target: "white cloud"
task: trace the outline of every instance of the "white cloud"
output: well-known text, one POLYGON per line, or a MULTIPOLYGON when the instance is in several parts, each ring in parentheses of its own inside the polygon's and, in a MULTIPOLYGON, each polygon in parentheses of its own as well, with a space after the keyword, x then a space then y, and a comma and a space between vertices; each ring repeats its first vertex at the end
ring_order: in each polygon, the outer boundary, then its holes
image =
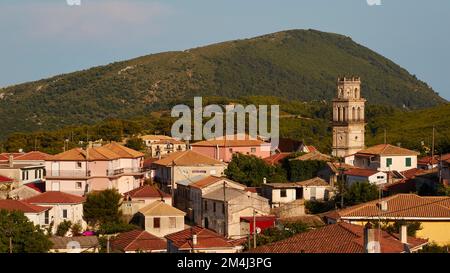
POLYGON ((162 25, 161 20, 171 14, 172 10, 168 5, 152 1, 133 0, 129 1, 109 0, 83 0, 81 6, 68 6, 65 0, 58 0, 44 3, 40 3, 36 1, 19 4, 13 4, 8 7, 1 7, 0 16, 4 13, 3 22, 7 17, 21 20, 20 27, 25 34, 30 35, 34 38, 57 38, 63 40, 72 40, 89 39, 99 40, 111 38, 119 38, 126 39, 126 35, 146 35, 158 33, 161 29, 162 25))

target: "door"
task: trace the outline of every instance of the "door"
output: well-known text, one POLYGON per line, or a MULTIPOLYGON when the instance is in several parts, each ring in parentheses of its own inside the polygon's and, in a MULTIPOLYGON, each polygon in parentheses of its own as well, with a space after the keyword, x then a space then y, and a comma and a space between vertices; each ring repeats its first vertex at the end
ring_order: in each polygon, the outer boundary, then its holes
POLYGON ((52 162, 51 168, 52 176, 59 176, 59 162, 52 162))
POLYGON ((303 188, 297 188, 296 191, 296 200, 302 199, 303 197, 303 188))
POLYGON ((316 189, 315 187, 311 187, 310 190, 310 200, 315 201, 316 199, 316 189))

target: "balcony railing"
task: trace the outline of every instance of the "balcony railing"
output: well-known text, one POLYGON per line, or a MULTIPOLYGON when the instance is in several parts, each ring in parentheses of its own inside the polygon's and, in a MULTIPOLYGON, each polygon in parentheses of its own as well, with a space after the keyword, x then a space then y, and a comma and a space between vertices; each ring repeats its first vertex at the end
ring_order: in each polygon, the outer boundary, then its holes
POLYGON ((143 168, 119 168, 121 169, 107 170, 107 175, 110 176, 114 176, 123 174, 134 173, 141 173, 143 172, 143 168))
POLYGON ((89 177, 91 176, 91 172, 90 171, 82 170, 52 170, 47 172, 47 177, 68 177, 68 178, 72 177, 76 178, 89 177))

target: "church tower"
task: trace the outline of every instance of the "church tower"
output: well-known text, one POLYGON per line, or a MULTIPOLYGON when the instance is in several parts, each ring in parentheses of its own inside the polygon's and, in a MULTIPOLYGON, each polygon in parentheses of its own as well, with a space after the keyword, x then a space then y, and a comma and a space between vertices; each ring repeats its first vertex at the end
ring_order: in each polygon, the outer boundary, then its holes
POLYGON ((342 157, 355 153, 365 148, 365 118, 364 111, 366 99, 361 98, 361 88, 360 90, 361 81, 359 77, 352 77, 350 78, 344 77, 342 78, 338 78, 337 87, 337 97, 333 101, 333 143, 332 154, 333 156, 342 157))

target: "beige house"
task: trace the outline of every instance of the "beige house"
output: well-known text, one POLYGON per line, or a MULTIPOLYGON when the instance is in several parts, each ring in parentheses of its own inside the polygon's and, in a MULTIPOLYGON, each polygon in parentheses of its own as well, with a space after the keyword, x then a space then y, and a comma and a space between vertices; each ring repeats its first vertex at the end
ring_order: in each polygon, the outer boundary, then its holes
POLYGON ((202 196, 203 202, 202 217, 203 219, 202 224, 205 228, 209 228, 226 237, 233 239, 238 239, 247 236, 247 234, 241 234, 241 230, 240 221, 241 217, 252 216, 255 214, 259 216, 270 214, 270 208, 268 199, 262 197, 255 193, 231 187, 226 187, 225 189, 219 188, 202 196))
POLYGON ((186 151, 187 149, 187 145, 185 142, 177 140, 171 137, 162 135, 145 135, 140 137, 143 141, 147 148, 147 150, 151 157, 155 158, 159 158, 171 153, 175 152, 186 151))
POLYGON ((184 218, 186 214, 182 211, 169 205, 162 201, 156 201, 140 209, 138 213, 139 223, 146 231, 158 237, 163 237, 168 234, 172 233, 177 232, 184 229, 184 218))
POLYGON ((198 225, 202 225, 202 198, 204 195, 219 189, 223 189, 224 187, 240 189, 241 190, 245 190, 246 186, 223 177, 215 176, 208 176, 204 177, 200 176, 189 180, 185 180, 178 183, 175 198, 176 196, 176 207, 184 210, 187 214, 189 219, 198 225))
POLYGON ((177 182, 199 176, 208 176, 213 175, 218 176, 222 176, 226 167, 226 164, 222 162, 190 150, 187 151, 171 153, 170 155, 153 163, 155 170, 155 181, 161 184, 162 189, 166 192, 171 192, 172 188, 176 189, 177 182))
POLYGON ((65 221, 69 221, 74 224, 76 223, 80 224, 82 228, 86 228, 87 224, 83 218, 83 204, 86 198, 62 192, 49 191, 32 197, 24 200, 26 202, 31 204, 40 206, 45 207, 51 207, 51 217, 50 222, 54 222, 53 232, 55 232, 59 224, 65 221))
POLYGON ((345 163, 364 169, 371 169, 385 172, 394 171, 400 172, 412 169, 417 168, 417 158, 418 152, 395 146, 388 144, 380 144, 360 151, 353 155, 347 156, 345 159, 345 163))
POLYGON ((137 213, 141 208, 152 203, 156 201, 163 201, 168 204, 172 204, 172 199, 170 195, 162 191, 155 186, 145 185, 130 191, 123 194, 123 199, 121 208, 123 215, 133 215, 137 213))

